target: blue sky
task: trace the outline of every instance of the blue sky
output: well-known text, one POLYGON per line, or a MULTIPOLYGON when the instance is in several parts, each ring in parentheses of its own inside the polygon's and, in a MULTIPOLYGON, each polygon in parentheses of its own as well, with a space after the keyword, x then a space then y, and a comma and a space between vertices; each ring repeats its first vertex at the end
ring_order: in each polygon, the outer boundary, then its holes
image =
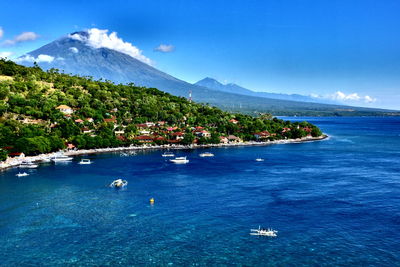
POLYGON ((156 68, 189 82, 195 82, 205 77, 212 77, 224 82, 233 82, 253 90, 284 93, 294 93, 339 99, 345 103, 369 106, 400 109, 400 1, 354 1, 350 0, 336 1, 313 1, 309 0, 295 1, 220 1, 172 1, 34 1, 4 0, 0 20, 0 54, 12 53, 11 57, 16 57, 69 33, 93 27, 117 32, 119 37, 139 48, 143 54, 154 62, 156 68), (160 44, 171 45, 172 51, 163 53, 155 50, 160 44), (25 32, 32 32, 21 36, 25 32))

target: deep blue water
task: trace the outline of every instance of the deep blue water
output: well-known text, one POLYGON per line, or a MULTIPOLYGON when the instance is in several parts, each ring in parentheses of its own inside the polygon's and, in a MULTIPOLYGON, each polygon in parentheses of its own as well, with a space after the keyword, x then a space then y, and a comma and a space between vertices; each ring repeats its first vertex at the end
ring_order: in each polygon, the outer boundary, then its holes
POLYGON ((116 154, 89 156, 95 162, 91 165, 77 165, 78 159, 72 163, 43 165, 26 177, 16 178, 16 168, 0 173, 0 266, 76 266, 187 265, 308 266, 338 265, 343 266, 400 266, 400 118, 306 118, 331 136, 328 140, 310 143, 234 148, 206 149, 216 154, 215 158, 199 158, 201 150, 179 151, 179 155, 187 155, 191 162, 186 165, 175 165, 167 163, 159 151, 146 152, 130 157, 121 157, 116 154), (273 228, 279 231, 277 238, 260 238, 249 235, 249 229, 260 226, 273 228), (117 191, 106 187, 114 178, 126 178, 129 182, 127 190, 117 191), (265 157, 265 162, 255 162, 256 157, 265 157), (155 198, 154 207, 148 203, 151 197, 155 198))

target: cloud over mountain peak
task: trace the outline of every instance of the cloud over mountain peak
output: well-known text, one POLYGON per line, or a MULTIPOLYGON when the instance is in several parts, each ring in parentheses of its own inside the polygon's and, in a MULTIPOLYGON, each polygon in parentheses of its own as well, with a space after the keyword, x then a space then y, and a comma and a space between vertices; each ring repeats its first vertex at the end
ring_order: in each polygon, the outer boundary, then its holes
POLYGON ((92 28, 85 31, 72 33, 68 36, 72 39, 80 41, 91 47, 96 48, 106 48, 114 50, 128 55, 145 63, 149 65, 153 65, 152 60, 143 55, 141 50, 135 46, 128 42, 126 42, 121 38, 118 37, 116 32, 109 33, 109 30, 105 29, 92 28))

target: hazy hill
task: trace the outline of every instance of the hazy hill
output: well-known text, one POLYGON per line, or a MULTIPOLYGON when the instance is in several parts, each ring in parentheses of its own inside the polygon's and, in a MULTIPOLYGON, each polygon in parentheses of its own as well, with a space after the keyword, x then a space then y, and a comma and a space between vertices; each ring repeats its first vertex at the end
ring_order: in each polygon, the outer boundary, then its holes
MULTIPOLYGON (((258 92, 245 88, 233 83, 223 84, 216 80, 212 78, 207 77, 195 83, 197 85, 216 90, 226 92, 245 95, 252 96, 268 98, 275 99, 287 100, 296 101, 313 102, 320 103, 328 103, 328 101, 325 101, 308 96, 297 94, 284 94, 274 93, 262 92, 258 92)), ((334 104, 330 100, 329 104, 334 104)))

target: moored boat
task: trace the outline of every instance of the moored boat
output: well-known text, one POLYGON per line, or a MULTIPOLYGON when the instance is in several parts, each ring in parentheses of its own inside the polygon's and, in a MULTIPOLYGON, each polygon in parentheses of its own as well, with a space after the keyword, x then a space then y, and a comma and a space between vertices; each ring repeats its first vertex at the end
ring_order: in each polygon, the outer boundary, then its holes
POLYGON ((50 159, 54 162, 61 162, 70 161, 74 158, 63 155, 56 155, 58 156, 54 156, 54 157, 50 159))
POLYGON ((22 177, 30 175, 29 174, 25 172, 21 173, 20 171, 19 173, 15 175, 18 177, 22 177))
POLYGON ((38 166, 38 165, 32 162, 28 161, 23 161, 19 166, 19 168, 37 168, 38 166))
POLYGON ((265 160, 262 158, 256 158, 255 161, 259 162, 263 162, 265 160))
POLYGON ((205 152, 198 155, 201 157, 214 157, 214 154, 210 152, 205 152))
POLYGON ((165 157, 174 157, 175 156, 173 152, 165 152, 160 156, 165 157))
POLYGON ((168 160, 170 161, 170 162, 178 164, 185 164, 189 162, 189 159, 188 161, 187 157, 177 157, 173 159, 168 160))
POLYGON ((77 164, 86 165, 92 164, 91 160, 89 159, 81 159, 81 161, 77 164))

